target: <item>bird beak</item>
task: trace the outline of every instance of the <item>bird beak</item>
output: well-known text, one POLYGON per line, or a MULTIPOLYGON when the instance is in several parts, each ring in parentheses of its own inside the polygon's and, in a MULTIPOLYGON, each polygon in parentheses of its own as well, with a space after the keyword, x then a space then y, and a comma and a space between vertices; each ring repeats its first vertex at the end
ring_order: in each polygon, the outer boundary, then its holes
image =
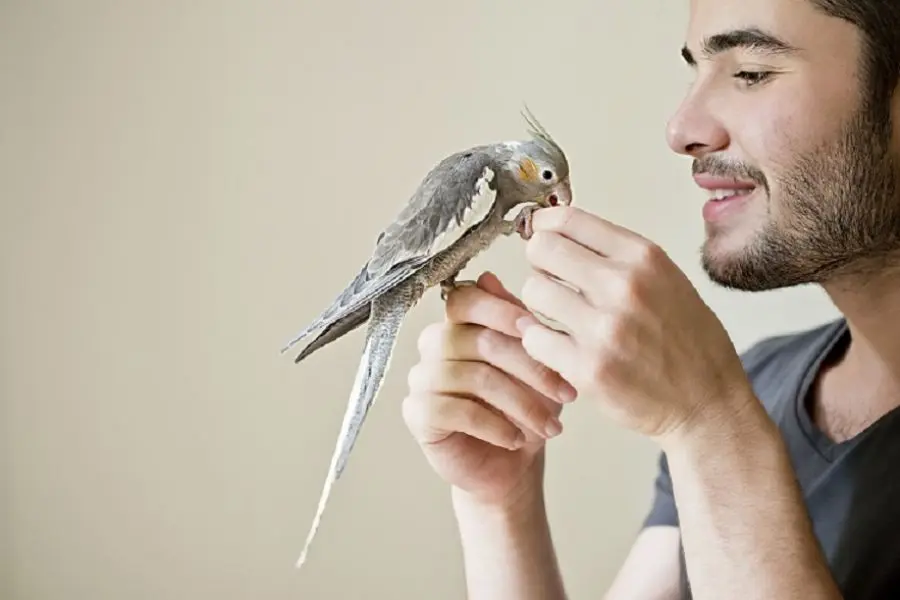
POLYGON ((558 183, 553 189, 546 199, 547 203, 551 206, 568 206, 572 204, 573 197, 570 180, 567 178, 558 183))

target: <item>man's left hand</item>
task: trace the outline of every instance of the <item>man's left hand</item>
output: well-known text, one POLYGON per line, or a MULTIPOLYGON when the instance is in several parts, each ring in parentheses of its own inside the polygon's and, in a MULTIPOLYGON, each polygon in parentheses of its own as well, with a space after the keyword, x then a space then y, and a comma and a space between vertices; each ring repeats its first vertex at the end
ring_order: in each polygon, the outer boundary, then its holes
POLYGON ((559 323, 567 332, 554 330, 529 317, 522 320, 523 346, 532 357, 561 374, 583 395, 596 396, 606 413, 625 426, 657 440, 686 433, 697 425, 719 422, 757 403, 734 346, 724 328, 685 275, 658 245, 628 230, 574 207, 554 207, 535 212, 533 223, 534 235, 527 243, 527 257, 535 272, 525 283, 521 297, 529 309, 559 323))

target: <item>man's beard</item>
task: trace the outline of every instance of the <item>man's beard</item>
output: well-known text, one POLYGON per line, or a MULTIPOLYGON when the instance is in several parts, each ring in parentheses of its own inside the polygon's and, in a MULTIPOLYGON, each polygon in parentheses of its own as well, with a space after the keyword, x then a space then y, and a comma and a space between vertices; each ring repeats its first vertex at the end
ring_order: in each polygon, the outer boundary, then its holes
POLYGON ((900 249, 900 174, 891 144, 890 117, 883 111, 875 112, 866 102, 844 127, 837 139, 801 156, 794 166, 769 187, 762 173, 748 166, 725 163, 711 155, 695 162, 693 171, 751 179, 757 183, 757 192, 768 195, 773 186, 778 192, 780 217, 769 221, 747 246, 732 256, 715 256, 709 240, 702 250, 702 266, 712 281, 728 288, 750 291, 761 291, 813 283, 822 283, 838 277, 862 277, 898 261, 900 249))

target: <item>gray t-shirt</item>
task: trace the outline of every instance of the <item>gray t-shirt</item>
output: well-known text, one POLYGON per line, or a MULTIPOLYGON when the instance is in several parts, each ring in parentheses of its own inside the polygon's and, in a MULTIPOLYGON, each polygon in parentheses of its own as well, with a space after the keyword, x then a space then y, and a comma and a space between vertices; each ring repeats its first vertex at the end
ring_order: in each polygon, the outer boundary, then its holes
MULTIPOLYGON (((900 599, 900 481, 897 476, 900 459, 900 409, 894 409, 853 439, 840 443, 833 442, 816 427, 807 410, 811 387, 821 366, 841 354, 850 339, 845 320, 841 319, 803 331, 766 338, 750 347, 741 357, 756 394, 785 438, 815 532, 833 575, 847 600, 900 599)), ((678 516, 665 456, 661 453, 652 506, 643 526, 665 525, 678 526, 678 516)), ((681 599, 688 600, 692 598, 681 551, 681 599)))

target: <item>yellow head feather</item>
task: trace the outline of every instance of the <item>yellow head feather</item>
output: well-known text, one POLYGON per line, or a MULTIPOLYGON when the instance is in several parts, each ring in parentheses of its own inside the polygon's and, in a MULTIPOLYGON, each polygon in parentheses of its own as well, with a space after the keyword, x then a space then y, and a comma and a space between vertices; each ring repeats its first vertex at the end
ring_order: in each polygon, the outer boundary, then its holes
POLYGON ((519 163, 519 174, 522 180, 530 182, 532 181, 536 181, 538 177, 538 168, 536 164, 532 159, 525 157, 519 163))

